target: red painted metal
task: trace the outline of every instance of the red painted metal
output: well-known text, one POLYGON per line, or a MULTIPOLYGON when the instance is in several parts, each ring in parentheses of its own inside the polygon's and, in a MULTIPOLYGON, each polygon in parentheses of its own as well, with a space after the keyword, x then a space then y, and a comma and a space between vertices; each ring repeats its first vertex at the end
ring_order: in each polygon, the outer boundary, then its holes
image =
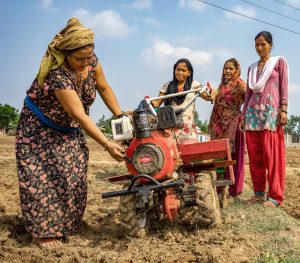
MULTIPOLYGON (((161 149, 163 153, 164 160, 162 169, 155 174, 151 175, 154 179, 159 180, 166 178, 170 178, 172 176, 179 158, 179 156, 177 148, 171 132, 166 130, 164 131, 155 131, 151 132, 151 137, 147 138, 142 138, 140 139, 134 138, 129 146, 126 151, 127 160, 125 162, 129 172, 134 176, 139 174, 137 170, 134 167, 130 160, 133 156, 134 152, 138 146, 142 144, 151 143, 155 145, 161 149)), ((146 160, 141 160, 144 161, 146 160)))
MULTIPOLYGON (((217 159, 222 159, 232 161, 230 149, 229 139, 221 139, 219 140, 214 140, 205 142, 189 144, 184 144, 178 145, 178 148, 183 164, 187 165, 201 161, 210 160, 213 162, 217 159)), ((230 173, 230 180, 233 185, 234 182, 234 177, 232 164, 228 166, 230 173)))
POLYGON ((167 213, 167 217, 171 220, 178 214, 179 207, 180 205, 180 201, 176 195, 174 195, 172 190, 166 190, 166 194, 164 198, 164 211, 166 215, 167 213))

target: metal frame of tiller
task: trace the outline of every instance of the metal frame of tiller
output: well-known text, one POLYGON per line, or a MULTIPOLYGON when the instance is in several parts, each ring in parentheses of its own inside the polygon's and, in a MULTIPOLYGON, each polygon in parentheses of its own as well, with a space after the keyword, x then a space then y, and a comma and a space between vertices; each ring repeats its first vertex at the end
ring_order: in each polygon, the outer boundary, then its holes
MULTIPOLYGON (((181 171, 184 173, 197 173, 201 171, 214 171, 218 168, 229 168, 230 178, 228 179, 219 179, 215 178, 215 186, 225 186, 234 184, 234 177, 232 165, 236 163, 231 157, 229 139, 211 140, 210 141, 188 144, 178 144, 177 146, 182 162, 176 170, 181 171)), ((149 200, 149 191, 158 191, 169 188, 180 187, 184 186, 184 179, 179 179, 169 182, 160 182, 146 174, 140 174, 136 176, 130 175, 115 176, 107 178, 110 182, 115 182, 125 180, 131 180, 131 183, 127 189, 103 193, 101 198, 107 198, 139 193, 145 203, 149 200), (138 186, 134 185, 138 181, 142 181, 144 185, 138 186)), ((187 109, 195 100, 200 94, 204 92, 210 95, 211 88, 208 86, 203 86, 203 87, 196 89, 163 96, 150 98, 147 96, 144 100, 148 108, 153 115, 158 116, 152 105, 151 101, 164 99, 187 94, 192 92, 196 93, 189 103, 182 109, 176 111, 176 115, 187 109)))

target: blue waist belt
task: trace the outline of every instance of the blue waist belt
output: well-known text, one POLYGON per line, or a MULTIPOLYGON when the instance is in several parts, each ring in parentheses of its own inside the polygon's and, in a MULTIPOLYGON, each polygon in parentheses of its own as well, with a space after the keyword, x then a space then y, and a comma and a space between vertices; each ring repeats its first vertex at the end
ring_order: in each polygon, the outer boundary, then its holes
POLYGON ((29 109, 39 118, 41 122, 54 129, 61 132, 75 132, 79 130, 79 128, 74 128, 62 126, 59 125, 54 123, 47 118, 43 113, 37 106, 30 98, 29 96, 26 96, 25 101, 26 104, 29 109))

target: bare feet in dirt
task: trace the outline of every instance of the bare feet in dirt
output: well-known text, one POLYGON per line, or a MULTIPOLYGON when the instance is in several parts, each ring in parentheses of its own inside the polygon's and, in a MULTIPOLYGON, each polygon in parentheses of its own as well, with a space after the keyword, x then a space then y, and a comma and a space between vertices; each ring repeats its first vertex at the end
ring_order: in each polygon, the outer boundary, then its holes
POLYGON ((32 242, 32 244, 34 244, 42 248, 57 248, 57 247, 62 245, 62 242, 60 241, 56 238, 51 238, 53 237, 47 238, 43 238, 33 237, 32 242))
POLYGON ((261 203, 261 204, 265 202, 266 200, 267 199, 263 196, 254 196, 244 202, 247 204, 254 204, 261 203))

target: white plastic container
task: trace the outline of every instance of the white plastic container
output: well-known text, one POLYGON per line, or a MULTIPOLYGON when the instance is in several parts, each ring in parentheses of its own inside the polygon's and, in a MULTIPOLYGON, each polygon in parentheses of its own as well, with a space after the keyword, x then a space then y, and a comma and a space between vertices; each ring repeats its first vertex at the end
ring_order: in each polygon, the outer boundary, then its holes
POLYGON ((112 128, 113 140, 118 141, 122 141, 131 140, 133 137, 133 127, 131 118, 127 116, 123 116, 122 118, 112 120, 111 122, 112 128))

